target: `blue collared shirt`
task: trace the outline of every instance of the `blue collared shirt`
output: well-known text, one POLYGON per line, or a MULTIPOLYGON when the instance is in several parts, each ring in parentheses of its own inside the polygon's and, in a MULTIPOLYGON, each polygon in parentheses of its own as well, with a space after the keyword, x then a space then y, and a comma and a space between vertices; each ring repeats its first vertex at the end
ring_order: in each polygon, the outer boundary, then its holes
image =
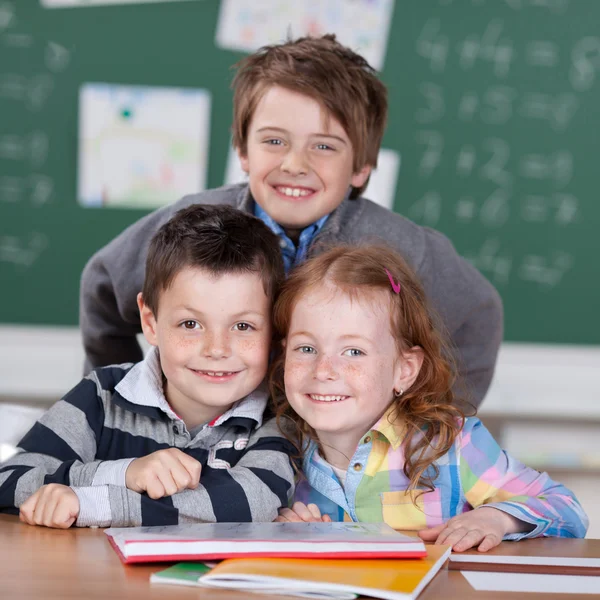
POLYGON ((258 203, 254 202, 254 215, 262 220, 279 238, 286 275, 295 266, 301 263, 305 258, 311 243, 329 217, 329 213, 314 223, 303 229, 300 235, 297 247, 287 235, 282 227, 276 222, 260 207, 258 203))

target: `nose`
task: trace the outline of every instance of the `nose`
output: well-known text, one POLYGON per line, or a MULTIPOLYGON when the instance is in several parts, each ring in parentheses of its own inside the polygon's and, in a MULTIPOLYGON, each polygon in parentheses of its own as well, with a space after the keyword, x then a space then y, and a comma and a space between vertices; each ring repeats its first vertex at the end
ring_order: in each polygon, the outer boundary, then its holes
POLYGON ((316 364, 315 373, 315 378, 320 381, 336 381, 339 377, 337 371, 333 362, 329 357, 321 355, 318 360, 316 364))
POLYGON ((229 340, 229 336, 223 332, 212 331, 205 334, 203 352, 206 357, 216 359, 225 358, 229 356, 231 352, 229 340))
POLYGON ((281 170, 293 176, 307 175, 308 171, 308 167, 303 152, 290 149, 285 155, 281 164, 281 170))

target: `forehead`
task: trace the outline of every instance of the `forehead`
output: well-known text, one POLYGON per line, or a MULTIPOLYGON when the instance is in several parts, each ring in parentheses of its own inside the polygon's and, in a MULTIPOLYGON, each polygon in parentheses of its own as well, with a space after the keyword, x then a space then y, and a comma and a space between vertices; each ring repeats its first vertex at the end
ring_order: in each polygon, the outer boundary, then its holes
POLYGON ((289 131, 300 132, 310 135, 317 133, 328 133, 338 135, 347 138, 347 134, 338 120, 320 103, 313 97, 279 86, 270 86, 263 91, 252 116, 250 128, 254 130, 269 127, 279 127, 289 131))
POLYGON ((312 322, 314 328, 320 328, 325 320, 334 328, 343 328, 353 325, 374 330, 390 330, 390 305, 388 296, 381 290, 359 290, 351 294, 331 284, 322 284, 313 287, 306 291, 298 300, 292 312, 291 319, 291 330, 296 326, 310 327, 312 322))
POLYGON ((216 275, 205 269, 194 267, 184 267, 174 277, 169 287, 161 292, 160 302, 173 305, 184 304, 188 306, 219 306, 222 312, 229 311, 239 312, 240 308, 245 308, 255 310, 263 310, 268 309, 268 300, 260 274, 253 272, 230 272, 216 275))

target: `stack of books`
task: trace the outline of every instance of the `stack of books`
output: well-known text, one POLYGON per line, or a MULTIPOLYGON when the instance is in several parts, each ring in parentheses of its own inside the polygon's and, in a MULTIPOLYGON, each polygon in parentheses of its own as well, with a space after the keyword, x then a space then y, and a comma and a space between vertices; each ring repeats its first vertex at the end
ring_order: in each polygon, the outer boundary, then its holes
POLYGON ((125 563, 183 560, 187 561, 151 575, 152 583, 186 585, 298 596, 315 600, 350 600, 360 595, 387 600, 414 600, 445 563, 451 553, 448 546, 425 546, 420 539, 402 534, 383 524, 357 523, 219 523, 140 528, 113 528, 106 530, 110 542, 125 563), (209 561, 220 560, 216 565, 188 561, 209 561))

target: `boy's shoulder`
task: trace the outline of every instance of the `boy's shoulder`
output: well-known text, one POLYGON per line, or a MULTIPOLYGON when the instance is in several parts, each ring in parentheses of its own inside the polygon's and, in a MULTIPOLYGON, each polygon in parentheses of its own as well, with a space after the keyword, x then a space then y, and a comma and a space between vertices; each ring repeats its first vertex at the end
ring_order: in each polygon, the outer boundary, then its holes
POLYGON ((190 194, 183 197, 175 203, 157 211, 164 210, 174 214, 178 210, 195 204, 214 205, 227 205, 234 206, 238 208, 244 208, 248 200, 249 194, 248 192, 249 188, 247 183, 238 183, 205 190, 194 194, 190 194))
POLYGON ((330 231, 337 232, 337 240, 346 243, 372 243, 383 242, 389 244, 402 254, 417 270, 423 262, 429 259, 432 252, 446 252, 450 250, 454 250, 451 242, 444 234, 431 228, 419 225, 407 218, 364 197, 353 199, 346 199, 331 216, 330 231))
POLYGON ((126 376, 137 363, 130 363, 115 364, 93 369, 81 382, 89 381, 94 384, 99 395, 103 392, 114 392, 116 387, 126 376))

